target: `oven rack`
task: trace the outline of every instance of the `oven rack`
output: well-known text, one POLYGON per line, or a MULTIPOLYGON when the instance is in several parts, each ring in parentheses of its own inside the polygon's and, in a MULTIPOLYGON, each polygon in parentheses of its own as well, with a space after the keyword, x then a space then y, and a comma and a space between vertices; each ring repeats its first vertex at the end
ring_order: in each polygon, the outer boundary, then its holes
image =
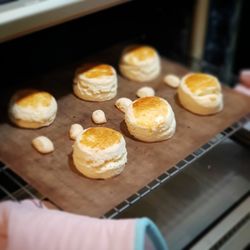
MULTIPOLYGON (((167 171, 162 174, 157 178, 142 188, 137 192, 105 214, 100 218, 114 218, 120 214, 129 207, 160 186, 174 176, 182 171, 191 164, 224 140, 232 135, 247 124, 250 123, 250 113, 242 118, 220 133, 215 136, 208 142, 179 162, 167 171)), ((38 200, 37 206, 41 206, 41 203, 48 201, 52 204, 54 208, 60 209, 53 201, 49 200, 29 184, 25 182, 22 178, 15 174, 9 167, 2 163, 0 163, 0 201, 9 200, 20 201, 24 199, 34 199, 38 200)))

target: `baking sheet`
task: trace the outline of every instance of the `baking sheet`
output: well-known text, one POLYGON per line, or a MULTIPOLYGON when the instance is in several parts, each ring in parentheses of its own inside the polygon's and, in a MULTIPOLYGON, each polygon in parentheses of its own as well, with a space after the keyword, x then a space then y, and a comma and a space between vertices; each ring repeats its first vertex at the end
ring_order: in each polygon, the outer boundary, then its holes
MULTIPOLYGON (((208 141, 214 136, 248 113, 250 109, 250 99, 227 88, 223 87, 224 99, 224 108, 221 113, 211 116, 198 116, 187 111, 180 106, 176 97, 176 90, 166 86, 163 82, 163 76, 167 73, 172 73, 181 76, 188 72, 185 67, 166 59, 162 59, 162 75, 150 83, 136 83, 125 79, 119 75, 119 85, 117 97, 110 101, 100 103, 86 102, 75 97, 71 90, 73 75, 76 65, 72 65, 50 73, 35 81, 44 83, 44 87, 58 98, 58 112, 56 120, 51 126, 35 130, 21 129, 10 124, 7 118, 3 118, 0 124, 0 159, 40 192, 64 210, 75 213, 96 216, 101 216, 126 199, 208 141), (72 164, 72 142, 68 136, 68 131, 72 123, 81 123, 85 128, 96 125, 91 121, 91 113, 97 109, 103 109, 106 114, 108 121, 105 126, 115 129, 123 133, 127 144, 128 156, 128 162, 123 173, 117 177, 107 180, 90 180, 79 174, 72 164), (154 87, 157 95, 167 99, 172 106, 176 116, 177 128, 174 137, 164 142, 146 143, 135 140, 128 134, 124 121, 124 115, 114 107, 115 100, 121 97, 136 99, 135 93, 137 89, 145 85, 154 87), (32 148, 31 141, 34 136, 45 135, 52 139, 56 149, 51 155, 41 155, 32 148)), ((82 60, 79 64, 88 61, 100 61, 114 65, 116 69, 120 50, 111 49, 94 57, 82 60)))

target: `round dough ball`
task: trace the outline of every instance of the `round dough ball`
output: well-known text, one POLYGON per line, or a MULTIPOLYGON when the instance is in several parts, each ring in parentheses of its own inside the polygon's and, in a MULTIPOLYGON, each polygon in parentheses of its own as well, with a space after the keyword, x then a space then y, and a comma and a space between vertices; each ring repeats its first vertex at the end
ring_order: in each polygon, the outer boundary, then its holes
POLYGON ((181 81, 180 78, 175 75, 169 74, 164 77, 164 82, 169 86, 173 88, 178 88, 180 84, 181 81))
POLYGON ((80 124, 72 124, 70 128, 69 134, 71 139, 74 140, 76 140, 78 136, 82 133, 84 129, 83 128, 80 124))
POLYGON ((128 107, 132 102, 129 98, 123 97, 118 99, 117 98, 115 105, 119 110, 125 113, 128 107))
POLYGON ((138 89, 136 93, 136 94, 139 98, 144 97, 155 96, 155 92, 153 88, 151 87, 143 87, 139 89, 138 89))
POLYGON ((53 143, 48 137, 44 136, 39 136, 37 137, 32 140, 32 144, 35 149, 39 152, 43 154, 46 154, 54 151, 54 147, 53 143))
POLYGON ((97 110, 93 112, 92 115, 92 119, 94 123, 98 124, 102 124, 107 122, 105 114, 103 110, 97 110))

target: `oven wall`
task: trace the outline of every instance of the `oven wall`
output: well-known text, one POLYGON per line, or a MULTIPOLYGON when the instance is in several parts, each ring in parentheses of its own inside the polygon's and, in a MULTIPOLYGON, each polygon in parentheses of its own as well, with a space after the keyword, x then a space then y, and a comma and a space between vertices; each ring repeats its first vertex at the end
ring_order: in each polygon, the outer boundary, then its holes
POLYGON ((119 42, 128 41, 134 41, 153 44, 163 53, 170 55, 176 55, 180 57, 184 54, 188 53, 192 14, 194 0, 182 1, 163 1, 155 0, 157 1, 133 1, 87 16, 66 23, 61 25, 28 35, 24 37, 1 44, 0 47, 1 60, 3 64, 1 72, 4 84, 14 84, 18 86, 33 76, 46 74, 47 71, 78 60, 90 54, 119 42))

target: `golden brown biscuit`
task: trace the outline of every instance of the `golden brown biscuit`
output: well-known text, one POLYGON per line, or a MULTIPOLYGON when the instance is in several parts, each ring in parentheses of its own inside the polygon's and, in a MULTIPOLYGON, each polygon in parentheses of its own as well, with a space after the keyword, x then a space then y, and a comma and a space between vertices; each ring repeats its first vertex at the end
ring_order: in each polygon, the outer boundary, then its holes
POLYGON ((82 135, 78 137, 73 147, 73 158, 74 164, 79 171, 84 175, 90 178, 99 179, 106 179, 114 176, 120 174, 123 170, 127 161, 127 155, 126 144, 124 139, 121 133, 112 129, 103 127, 93 127, 87 129, 83 131, 82 135))
POLYGON ((117 75, 115 70, 112 66, 104 64, 87 64, 77 70, 74 79, 73 90, 76 96, 77 96, 81 99, 89 101, 104 101, 109 100, 115 97, 117 93, 117 75))
POLYGON ((11 121, 20 127, 27 128, 38 128, 50 125, 54 120, 56 116, 57 110, 57 103, 55 99, 52 95, 47 92, 30 89, 26 89, 17 92, 11 99, 9 106, 9 114, 11 121))
POLYGON ((173 136, 176 127, 176 123, 174 114, 172 109, 170 105, 167 101, 162 98, 155 96, 151 97, 146 97, 140 98, 136 100, 129 106, 125 115, 125 121, 127 125, 129 132, 136 138, 140 140, 149 142, 160 141, 165 140, 173 136))
POLYGON ((122 54, 119 66, 121 71, 122 75, 131 80, 139 82, 145 82, 150 81, 156 78, 160 73, 161 69, 160 58, 157 52, 153 47, 140 45, 136 45, 132 46, 126 47, 122 54))
POLYGON ((182 78, 181 83, 178 89, 178 95, 180 102, 184 108, 194 113, 201 115, 207 115, 214 114, 221 111, 223 108, 223 98, 221 90, 221 86, 217 78, 211 75, 202 73, 190 73, 182 78))

